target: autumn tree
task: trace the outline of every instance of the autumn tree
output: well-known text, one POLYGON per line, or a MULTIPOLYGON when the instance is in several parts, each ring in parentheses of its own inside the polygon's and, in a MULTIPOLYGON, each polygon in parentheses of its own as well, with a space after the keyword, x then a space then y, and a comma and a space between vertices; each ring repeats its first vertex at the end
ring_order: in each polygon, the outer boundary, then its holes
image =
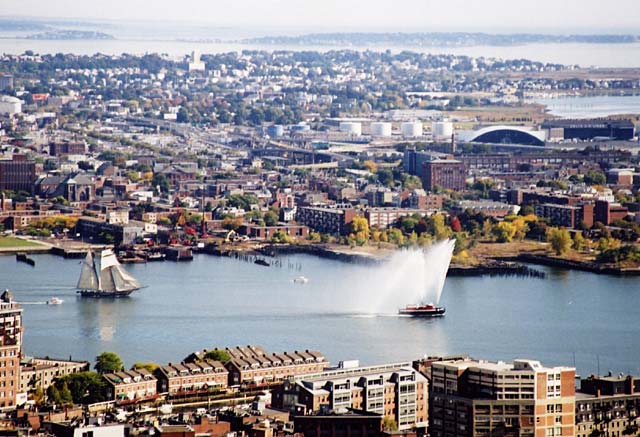
POLYGON ((547 240, 550 244, 556 255, 560 256, 564 254, 570 250, 572 243, 571 235, 568 230, 564 229, 556 228, 552 227, 547 230, 547 240))

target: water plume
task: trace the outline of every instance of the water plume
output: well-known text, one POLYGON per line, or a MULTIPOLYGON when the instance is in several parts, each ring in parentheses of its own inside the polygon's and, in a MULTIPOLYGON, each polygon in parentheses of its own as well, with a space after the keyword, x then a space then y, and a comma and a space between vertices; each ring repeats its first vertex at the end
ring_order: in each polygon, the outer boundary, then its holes
POLYGON ((367 309, 369 312, 382 313, 394 312, 398 309, 408 304, 432 303, 438 304, 441 297, 446 276, 453 253, 455 242, 451 240, 445 240, 434 244, 424 249, 417 248, 402 250, 397 252, 381 264, 371 268, 370 274, 362 280, 360 286, 366 287, 368 299, 367 309))

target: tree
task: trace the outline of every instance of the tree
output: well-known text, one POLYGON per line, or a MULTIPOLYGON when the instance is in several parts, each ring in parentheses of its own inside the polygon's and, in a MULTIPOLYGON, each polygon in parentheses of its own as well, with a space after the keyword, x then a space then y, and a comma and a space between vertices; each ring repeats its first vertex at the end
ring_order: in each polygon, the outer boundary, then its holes
POLYGON ((168 193, 170 190, 170 182, 168 178, 163 174, 155 174, 152 179, 152 185, 154 188, 159 187, 159 191, 163 193, 168 193))
POLYGON ((59 394, 63 384, 66 384, 71 394, 73 402, 77 404, 86 403, 92 403, 106 400, 106 387, 102 376, 95 372, 86 371, 67 375, 57 380, 55 387, 59 394))
POLYGON ((368 222, 366 218, 362 217, 355 217, 350 224, 350 232, 349 236, 354 240, 356 244, 360 245, 364 245, 369 239, 370 235, 370 231, 368 222))
POLYGON ((512 223, 505 221, 499 223, 493 227, 492 232, 498 242, 502 243, 511 242, 516 232, 516 228, 514 227, 512 223))
POLYGON ((123 363, 120 357, 116 353, 112 352, 104 352, 96 357, 96 363, 94 367, 96 371, 103 374, 105 373, 120 372, 123 368, 123 363))
POLYGON ((267 226, 275 226, 277 225, 279 221, 279 217, 277 213, 275 211, 271 210, 264 214, 264 221, 267 226))
POLYGON ((276 231, 271 239, 272 243, 291 243, 293 238, 289 235, 279 230, 277 231, 276 231))
POLYGON ((145 362, 139 362, 134 364, 132 367, 132 370, 144 369, 152 373, 157 369, 158 369, 159 365, 155 363, 151 362, 143 363, 145 362))
POLYGON ((57 404, 58 405, 62 405, 62 399, 59 391, 56 387, 55 385, 51 385, 47 390, 47 395, 49 403, 57 404))
POLYGON ((59 392, 61 403, 63 405, 69 405, 73 403, 72 393, 71 392, 66 382, 63 382, 59 392))
POLYGON ((224 364, 231 360, 231 356, 230 355, 227 351, 223 350, 215 349, 216 350, 211 350, 206 352, 204 355, 204 359, 208 359, 218 361, 224 364))
POLYGON ((556 228, 552 227, 547 230, 547 240, 551 245, 552 249, 555 251, 556 255, 560 256, 564 254, 570 250, 572 243, 571 235, 568 230, 564 229, 556 228))
POLYGON ((585 239, 581 232, 577 232, 574 234, 572 246, 574 250, 578 251, 582 251, 584 249, 585 245, 585 239))
POLYGON ((588 185, 604 185, 606 182, 606 177, 604 173, 600 171, 595 170, 591 170, 586 173, 584 177, 584 182, 588 185))
POLYGON ((395 419, 387 416, 386 415, 383 419, 383 427, 384 431, 395 431, 399 428, 395 419))

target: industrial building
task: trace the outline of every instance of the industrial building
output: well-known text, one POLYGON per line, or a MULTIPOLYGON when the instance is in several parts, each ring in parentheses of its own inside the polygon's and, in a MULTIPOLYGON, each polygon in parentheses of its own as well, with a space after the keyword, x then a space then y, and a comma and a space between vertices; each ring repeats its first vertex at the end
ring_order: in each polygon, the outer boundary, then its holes
POLYGON ((574 437, 575 385, 575 369, 568 367, 543 367, 540 362, 532 360, 516 360, 512 363, 484 361, 462 358, 431 363, 431 387, 429 393, 429 432, 432 437, 489 437, 493 436, 516 437, 574 437))
POLYGON ((496 125, 486 127, 473 131, 468 131, 460 132, 458 136, 458 140, 464 142, 470 142, 494 144, 506 144, 536 146, 544 146, 546 139, 546 131, 536 131, 516 126, 506 126, 496 125))
POLYGON ((422 175, 422 181, 424 189, 435 192, 437 188, 456 190, 463 190, 466 185, 466 171, 464 163, 458 160, 450 159, 438 159, 434 160, 423 162, 422 175))
POLYGON ((609 120, 603 119, 581 120, 561 119, 559 120, 547 120, 540 125, 548 134, 550 140, 587 140, 600 139, 623 140, 631 140, 635 135, 635 128, 632 120, 609 120))

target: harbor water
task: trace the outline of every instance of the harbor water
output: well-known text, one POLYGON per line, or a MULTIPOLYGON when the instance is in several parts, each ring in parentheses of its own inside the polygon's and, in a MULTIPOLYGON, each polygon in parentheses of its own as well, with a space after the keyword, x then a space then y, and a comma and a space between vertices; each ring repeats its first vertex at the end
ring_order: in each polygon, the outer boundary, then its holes
POLYGON ((75 289, 82 262, 49 255, 34 255, 35 266, 17 262, 13 256, 0 257, 0 287, 11 289, 17 301, 24 302, 25 354, 91 360, 103 350, 120 353, 128 366, 137 361, 167 362, 180 360, 196 349, 240 345, 257 344, 274 351, 312 349, 320 350, 333 362, 355 358, 367 364, 415 359, 425 355, 466 353, 478 358, 495 359, 534 358, 551 365, 576 365, 581 375, 606 371, 640 373, 640 324, 636 323, 640 297, 637 278, 611 277, 582 272, 544 268, 546 279, 507 277, 448 277, 440 303, 448 309, 444 318, 424 319, 397 316, 397 309, 408 303, 401 289, 419 277, 410 264, 400 271, 303 255, 281 257, 280 267, 266 267, 235 259, 201 255, 186 263, 163 262, 127 265, 126 269, 148 287, 127 298, 115 300, 80 298, 75 289), (62 305, 44 305, 53 295, 64 300, 62 305), (307 283, 292 281, 302 275, 308 279, 307 283))

